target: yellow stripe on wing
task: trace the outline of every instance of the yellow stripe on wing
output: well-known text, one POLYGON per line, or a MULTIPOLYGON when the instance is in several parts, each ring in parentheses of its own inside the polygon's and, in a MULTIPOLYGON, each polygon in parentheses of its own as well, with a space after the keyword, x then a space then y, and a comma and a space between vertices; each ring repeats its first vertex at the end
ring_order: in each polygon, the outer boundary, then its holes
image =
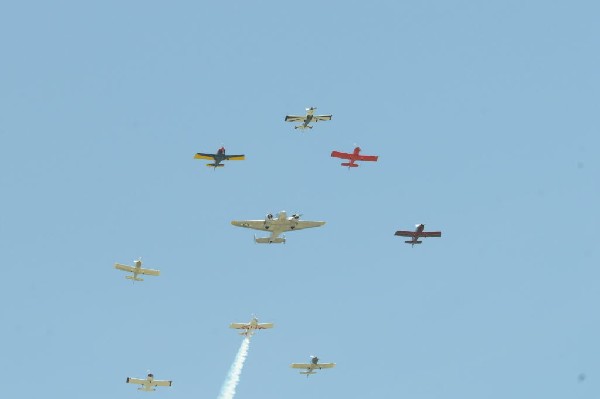
POLYGON ((194 158, 197 159, 214 160, 214 157, 211 155, 199 153, 195 154, 194 158))
POLYGON ((230 160, 245 160, 245 156, 243 155, 234 155, 236 156, 231 156, 227 159, 230 160))

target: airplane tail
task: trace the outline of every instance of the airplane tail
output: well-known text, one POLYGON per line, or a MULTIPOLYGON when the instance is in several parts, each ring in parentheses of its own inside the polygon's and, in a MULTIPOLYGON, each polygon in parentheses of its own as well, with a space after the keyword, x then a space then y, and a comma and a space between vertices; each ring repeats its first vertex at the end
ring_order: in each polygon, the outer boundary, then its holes
POLYGON ((208 164, 206 164, 206 166, 215 168, 219 167, 223 167, 226 165, 222 164, 218 164, 210 163, 208 164))
POLYGON ((351 167, 358 167, 359 165, 355 163, 341 163, 342 166, 346 166, 350 168, 351 167))
POLYGON ((299 373, 307 376, 307 378, 311 375, 316 373, 315 371, 309 370, 311 371, 299 372, 299 373))
POLYGON ((295 126, 295 129, 299 129, 303 130, 307 128, 310 129, 314 128, 313 127, 309 125, 305 126, 303 125, 302 125, 295 126))
POLYGON ((414 245, 415 244, 420 244, 423 242, 421 241, 405 241, 405 243, 414 245))
POLYGON ((136 281, 145 281, 141 278, 140 278, 132 276, 127 276, 124 278, 136 281))
POLYGON ((268 244, 275 243, 285 243, 287 240, 283 237, 258 237, 258 239, 255 235, 254 238, 255 243, 270 243, 268 244))

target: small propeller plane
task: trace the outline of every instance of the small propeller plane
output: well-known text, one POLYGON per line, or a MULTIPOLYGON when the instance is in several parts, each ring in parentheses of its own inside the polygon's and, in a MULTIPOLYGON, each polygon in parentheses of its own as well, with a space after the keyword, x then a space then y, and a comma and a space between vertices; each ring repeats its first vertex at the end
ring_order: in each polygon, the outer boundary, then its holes
POLYGON ((137 389, 139 390, 144 391, 156 391, 155 387, 160 386, 172 386, 172 381, 162 380, 155 380, 153 374, 149 373, 145 379, 140 379, 127 377, 126 382, 132 384, 138 384, 142 386, 137 389))
POLYGON ((342 166, 346 166, 350 169, 352 167, 356 167, 360 166, 354 162, 359 161, 371 161, 375 162, 378 160, 378 156, 360 155, 361 148, 357 146, 352 153, 348 153, 333 151, 332 150, 331 157, 333 157, 350 160, 350 162, 341 163, 342 166))
POLYGON ((224 167, 224 164, 220 163, 223 161, 234 160, 244 160, 246 155, 226 155, 225 149, 222 145, 222 147, 218 149, 216 154, 202 153, 198 153, 193 157, 196 159, 201 159, 210 160, 214 162, 212 163, 206 164, 206 166, 215 168, 220 167, 224 167))
POLYGON ((396 231, 395 234, 397 236, 410 237, 412 239, 404 242, 413 246, 416 244, 421 244, 423 241, 418 241, 419 237, 441 237, 441 231, 433 232, 428 232, 424 231, 424 224, 417 224, 415 231, 396 231))
POLYGON ((142 263, 141 258, 134 261, 134 267, 117 263, 115 263, 115 268, 124 271, 131 272, 134 274, 124 278, 129 279, 135 281, 143 281, 143 278, 137 278, 138 274, 157 276, 161 275, 160 274, 160 270, 146 269, 141 267, 142 263))
POLYGON ((306 108, 306 116, 300 116, 288 115, 284 118, 286 122, 302 122, 302 124, 294 127, 295 129, 299 129, 303 130, 307 128, 312 129, 312 126, 308 125, 312 122, 324 121, 328 121, 332 119, 332 114, 326 115, 314 115, 314 111, 318 108, 314 107, 309 107, 311 108, 306 108))
POLYGON ((315 369, 319 369, 319 370, 327 368, 331 368, 335 367, 336 363, 318 363, 319 358, 315 356, 311 356, 311 363, 293 363, 289 366, 296 369, 306 369, 306 371, 302 371, 299 373, 308 376, 312 374, 316 374, 315 369))
POLYGON ((238 334, 248 337, 252 337, 255 331, 265 329, 269 329, 274 327, 274 323, 259 323, 257 318, 253 317, 249 323, 231 323, 229 327, 234 329, 245 330, 238 334))
POLYGON ((272 214, 268 214, 264 220, 256 220, 232 221, 231 224, 238 227, 242 227, 259 230, 272 232, 270 237, 254 237, 255 243, 285 243, 286 241, 285 236, 279 237, 284 232, 322 226, 327 222, 321 221, 300 221, 301 214, 293 214, 290 218, 285 211, 281 211, 276 218, 272 214))

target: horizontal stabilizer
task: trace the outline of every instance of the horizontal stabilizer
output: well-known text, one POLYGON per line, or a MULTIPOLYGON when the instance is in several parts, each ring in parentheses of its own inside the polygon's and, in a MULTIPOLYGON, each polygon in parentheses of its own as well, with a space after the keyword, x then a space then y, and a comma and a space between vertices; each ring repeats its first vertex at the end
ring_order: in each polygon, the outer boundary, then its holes
POLYGON ((145 281, 141 278, 139 278, 132 276, 127 276, 124 278, 129 279, 136 281, 145 281))
POLYGON ((357 167, 360 165, 353 163, 341 163, 342 166, 353 167, 357 167))
POLYGON ((281 237, 263 237, 259 238, 255 237, 255 243, 285 243, 286 239, 281 237))
POLYGON ((405 241, 405 243, 410 244, 420 244, 423 242, 421 241, 405 241))
POLYGON ((223 167, 226 165, 222 164, 216 164, 208 163, 210 164, 206 164, 206 166, 215 168, 218 167, 223 167))

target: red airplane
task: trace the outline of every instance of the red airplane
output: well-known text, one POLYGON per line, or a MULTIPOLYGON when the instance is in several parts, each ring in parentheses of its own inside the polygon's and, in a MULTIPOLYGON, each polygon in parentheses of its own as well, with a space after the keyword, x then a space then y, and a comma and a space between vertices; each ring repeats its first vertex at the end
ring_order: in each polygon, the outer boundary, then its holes
POLYGON ((424 224, 417 224, 414 232, 412 231, 396 231, 395 234, 397 236, 410 237, 412 239, 404 242, 413 246, 416 244, 420 244, 423 242, 418 240, 420 236, 421 237, 441 237, 441 232, 424 232, 424 224))
POLYGON ((341 163, 342 166, 348 166, 348 168, 352 167, 356 167, 360 166, 354 162, 359 161, 378 161, 378 156, 359 155, 360 151, 361 151, 360 147, 356 147, 352 153, 345 153, 336 151, 332 151, 331 157, 336 157, 338 158, 350 160, 350 162, 341 163))

